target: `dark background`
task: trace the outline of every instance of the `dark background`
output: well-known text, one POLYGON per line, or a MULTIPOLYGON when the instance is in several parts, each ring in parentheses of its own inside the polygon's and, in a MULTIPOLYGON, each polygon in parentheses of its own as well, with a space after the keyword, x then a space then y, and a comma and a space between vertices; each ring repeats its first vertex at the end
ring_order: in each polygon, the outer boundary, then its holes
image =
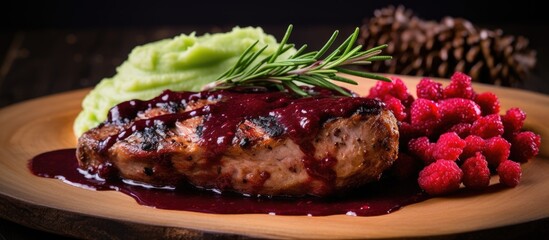
MULTIPOLYGON (((505 34, 522 35, 530 39, 530 47, 537 51, 538 63, 531 75, 520 87, 532 91, 549 94, 549 72, 547 68, 549 61, 549 16, 537 1, 484 1, 436 1, 430 0, 408 1, 359 1, 329 0, 304 2, 280 0, 276 1, 227 1, 220 2, 206 1, 16 1, 3 2, 0 9, 0 108, 28 99, 81 88, 95 86, 102 78, 112 76, 134 46, 157 40, 195 31, 199 34, 218 31, 228 31, 234 26, 260 26, 280 40, 288 24, 294 24, 294 32, 291 39, 296 44, 308 43, 313 48, 321 46, 334 30, 339 29, 346 34, 360 26, 364 19, 372 17, 374 10, 391 5, 402 4, 424 19, 437 21, 446 16, 465 18, 482 27, 502 29, 505 34)), ((505 228, 450 237, 452 239, 471 239, 475 236, 521 239, 536 236, 547 236, 549 219, 505 228), (526 234, 518 235, 519 231, 526 234)), ((0 213, 0 239, 30 239, 37 234, 43 238, 50 235, 2 219, 0 213)))
POLYGON ((303 2, 294 0, 260 1, 121 1, 37 1, 21 0, 4 3, 0 10, 0 107, 53 93, 94 86, 103 78, 114 75, 116 66, 122 63, 134 46, 157 40, 195 31, 198 35, 208 32, 228 31, 235 26, 261 26, 268 33, 280 39, 289 23, 294 24, 294 30, 290 41, 299 45, 306 43, 313 49, 319 48, 335 29, 339 29, 344 34, 349 34, 355 27, 359 27, 366 18, 371 18, 375 9, 401 4, 415 12, 420 18, 439 21, 444 16, 460 17, 468 19, 478 26, 491 29, 500 28, 506 34, 526 36, 530 41, 530 48, 537 50, 538 62, 528 79, 518 86, 523 89, 545 93, 549 93, 549 71, 546 67, 549 63, 549 21, 544 8, 530 0, 502 2, 488 1, 440 1, 429 0, 407 1, 357 1, 331 0, 303 2))
POLYGON ((363 18, 371 16, 374 10, 391 4, 395 5, 402 4, 414 10, 420 17, 428 19, 439 19, 444 16, 463 17, 480 24, 525 24, 546 25, 548 17, 543 7, 539 6, 539 1, 524 0, 520 1, 491 1, 443 1, 439 0, 397 1, 366 0, 358 1, 294 1, 283 0, 273 1, 224 1, 220 2, 208 1, 142 1, 137 1, 25 1, 12 1, 7 3, 7 8, 3 7, 2 24, 7 24, 7 29, 11 30, 59 27, 68 28, 151 26, 208 24, 251 25, 278 24, 359 24, 363 18))

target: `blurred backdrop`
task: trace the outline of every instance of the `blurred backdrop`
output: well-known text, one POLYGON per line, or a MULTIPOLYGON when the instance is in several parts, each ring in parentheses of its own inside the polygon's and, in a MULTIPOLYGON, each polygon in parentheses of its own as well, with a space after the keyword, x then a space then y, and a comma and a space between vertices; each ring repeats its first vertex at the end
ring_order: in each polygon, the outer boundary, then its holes
POLYGON ((319 48, 335 29, 339 29, 346 35, 356 27, 362 27, 361 44, 368 45, 370 41, 394 44, 396 49, 390 53, 402 61, 393 61, 393 65, 379 66, 369 70, 402 74, 446 77, 456 69, 475 74, 474 79, 485 83, 511 86, 549 94, 549 72, 546 67, 549 61, 548 17, 536 1, 526 0, 509 3, 490 1, 439 1, 429 0, 407 1, 294 1, 285 0, 269 1, 140 1, 33 1, 21 0, 4 3, 0 10, 0 107, 27 99, 69 90, 93 86, 103 78, 114 75, 116 66, 123 62, 134 46, 180 34, 229 31, 233 26, 261 26, 268 33, 280 39, 287 25, 293 23, 295 29, 290 41, 299 45, 306 43, 312 48, 319 48), (399 18, 396 10, 381 16, 374 15, 376 10, 399 5, 406 7, 406 11, 414 11, 396 23, 391 22, 399 18), (456 41, 480 36, 481 29, 492 30, 488 48, 480 41, 454 46, 456 41), (449 26, 443 19, 447 16, 466 19, 475 27, 472 32, 461 26, 449 26), (450 53, 450 59, 442 58, 432 63, 423 58, 429 55, 442 55, 450 53), (412 18, 419 18, 422 22, 434 21, 438 27, 434 36, 431 32, 434 27, 428 24, 417 24, 412 18), (419 40, 404 40, 400 37, 410 35, 410 30, 413 36, 419 34, 419 40), (491 58, 504 62, 501 66, 487 64, 491 58), (473 56, 470 61, 462 61, 469 51, 473 56), (434 46, 428 45, 430 40, 438 41, 434 46), (421 52, 414 51, 413 46, 421 47, 421 52), (518 41, 518 36, 524 36, 525 41, 518 41), (441 40, 439 35, 452 36, 441 40), (365 32, 373 29, 382 29, 376 32, 365 32), (421 59, 421 64, 409 59, 421 59), (441 66, 441 62, 448 62, 449 66, 441 66), (503 37, 512 36, 511 40, 503 37))
POLYGON ((52 1, 7 1, 1 11, 2 24, 7 24, 3 29, 17 30, 17 29, 62 27, 69 28, 148 26, 220 24, 243 25, 285 24, 289 23, 300 24, 360 24, 363 18, 371 16, 374 10, 389 5, 397 5, 402 4, 414 10, 420 17, 428 19, 439 19, 445 16, 463 17, 479 24, 539 24, 543 21, 547 21, 547 17, 542 7, 537 7, 539 1, 524 0, 519 2, 483 1, 442 1, 438 0, 394 1, 373 0, 351 1, 291 1, 287 0, 265 1, 156 1, 63 1, 56 0, 52 1))

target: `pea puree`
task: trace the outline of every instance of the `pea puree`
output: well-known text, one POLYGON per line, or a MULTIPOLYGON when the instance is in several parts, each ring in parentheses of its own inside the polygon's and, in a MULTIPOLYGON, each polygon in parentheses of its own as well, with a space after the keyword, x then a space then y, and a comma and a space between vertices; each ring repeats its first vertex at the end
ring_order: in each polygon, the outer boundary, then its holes
MULTIPOLYGON (((160 94, 163 90, 168 89, 176 91, 199 91, 203 85, 214 81, 222 74, 234 65, 245 49, 257 41, 256 50, 268 45, 259 60, 275 52, 279 45, 274 37, 265 33, 262 28, 247 27, 243 28, 235 27, 228 33, 205 34, 197 37, 194 32, 188 35, 183 34, 170 39, 166 39, 135 47, 129 55, 128 59, 116 69, 117 73, 112 77, 103 79, 84 99, 82 103, 82 110, 77 117, 73 127, 75 135, 79 136, 84 132, 96 126, 105 120, 110 108, 121 102, 133 99, 148 100, 160 94)), ((292 50, 285 53, 281 58, 287 57, 296 51, 292 50)))

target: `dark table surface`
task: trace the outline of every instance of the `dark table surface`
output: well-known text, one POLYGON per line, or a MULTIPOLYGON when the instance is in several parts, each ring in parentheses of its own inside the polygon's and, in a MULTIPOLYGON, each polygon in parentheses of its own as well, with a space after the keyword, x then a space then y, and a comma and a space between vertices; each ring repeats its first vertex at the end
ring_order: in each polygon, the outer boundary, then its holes
MULTIPOLYGON (((0 107, 20 102, 25 100, 81 88, 91 87, 98 83, 102 78, 114 75, 116 66, 120 65, 134 46, 184 33, 195 31, 199 34, 206 32, 228 31, 233 26, 205 25, 189 25, 185 26, 151 27, 141 28, 134 27, 130 28, 115 27, 109 28, 98 27, 82 29, 56 28, 17 30, 2 32, 0 36, 0 107)), ((530 46, 537 51, 538 61, 535 69, 519 88, 544 94, 549 94, 549 42, 547 25, 535 25, 507 24, 499 27, 506 33, 523 35, 530 39, 530 46)), ((549 219, 542 219, 537 221, 499 228, 434 238, 447 239, 495 238, 514 239, 549 238, 549 219)), ((313 48, 319 48, 335 29, 339 29, 344 33, 350 33, 356 25, 341 24, 343 25, 297 25, 291 39, 297 44, 308 43, 313 48)), ((66 237, 33 229, 34 226, 25 226, 2 219, 8 217, 0 215, 0 239, 24 239, 52 237, 59 240, 66 237)), ((282 25, 265 25, 264 30, 280 39, 286 27, 282 25)))

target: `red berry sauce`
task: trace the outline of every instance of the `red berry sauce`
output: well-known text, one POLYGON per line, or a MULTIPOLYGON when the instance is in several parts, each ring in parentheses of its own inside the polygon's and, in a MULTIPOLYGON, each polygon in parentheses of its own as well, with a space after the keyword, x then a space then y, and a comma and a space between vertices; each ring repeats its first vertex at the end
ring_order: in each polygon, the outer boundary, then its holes
POLYGON ((29 163, 29 167, 32 173, 42 177, 62 179, 72 185, 100 191, 107 190, 115 190, 126 194, 134 198, 139 204, 162 209, 179 210, 220 214, 248 214, 257 213, 283 215, 299 215, 322 216, 340 214, 363 216, 376 216, 391 213, 407 205, 425 200, 429 197, 422 192, 414 181, 400 182, 387 180, 371 184, 346 195, 337 196, 330 198, 306 197, 293 198, 257 197, 244 196, 240 194, 227 192, 220 194, 210 191, 203 190, 190 186, 181 186, 175 189, 157 189, 134 185, 118 180, 99 181, 93 178, 88 178, 79 172, 76 158, 75 149, 64 149, 41 154, 33 158, 29 163))
MULTIPOLYGON (((366 115, 379 113, 384 104, 378 100, 358 97, 346 98, 340 97, 327 90, 313 88, 305 89, 315 95, 311 97, 301 98, 284 92, 272 91, 251 91, 239 92, 226 90, 195 93, 166 91, 159 96, 148 101, 135 100, 124 102, 112 108, 105 123, 129 122, 145 109, 167 105, 179 108, 187 103, 201 99, 217 100, 215 104, 210 104, 192 111, 172 113, 135 121, 124 130, 104 140, 99 151, 106 151, 117 141, 122 140, 135 132, 158 125, 171 126, 176 122, 196 116, 205 116, 201 136, 201 143, 210 154, 207 159, 213 163, 221 156, 231 143, 238 124, 248 118, 263 116, 273 116, 284 128, 284 134, 298 144, 304 154, 303 163, 309 175, 313 178, 322 180, 328 189, 334 185, 336 175, 332 168, 337 162, 336 158, 328 157, 321 159, 314 159, 315 149, 311 138, 315 136, 325 122, 333 118, 350 116, 355 113, 366 115)), ((283 215, 307 215, 320 216, 338 214, 365 216, 372 216, 390 213, 405 205, 424 200, 426 196, 414 181, 404 184, 389 179, 356 189, 349 194, 334 196, 329 198, 307 197, 278 197, 244 196, 240 194, 225 191, 221 193, 199 189, 192 186, 181 186, 169 189, 148 188, 114 177, 110 177, 108 163, 95 171, 79 170, 74 148, 50 152, 39 155, 31 160, 29 167, 35 175, 52 178, 60 178, 75 185, 98 190, 116 190, 132 196, 140 204, 158 208, 224 214, 260 213, 283 215), (101 181, 89 176, 95 174, 106 181, 101 181)))

